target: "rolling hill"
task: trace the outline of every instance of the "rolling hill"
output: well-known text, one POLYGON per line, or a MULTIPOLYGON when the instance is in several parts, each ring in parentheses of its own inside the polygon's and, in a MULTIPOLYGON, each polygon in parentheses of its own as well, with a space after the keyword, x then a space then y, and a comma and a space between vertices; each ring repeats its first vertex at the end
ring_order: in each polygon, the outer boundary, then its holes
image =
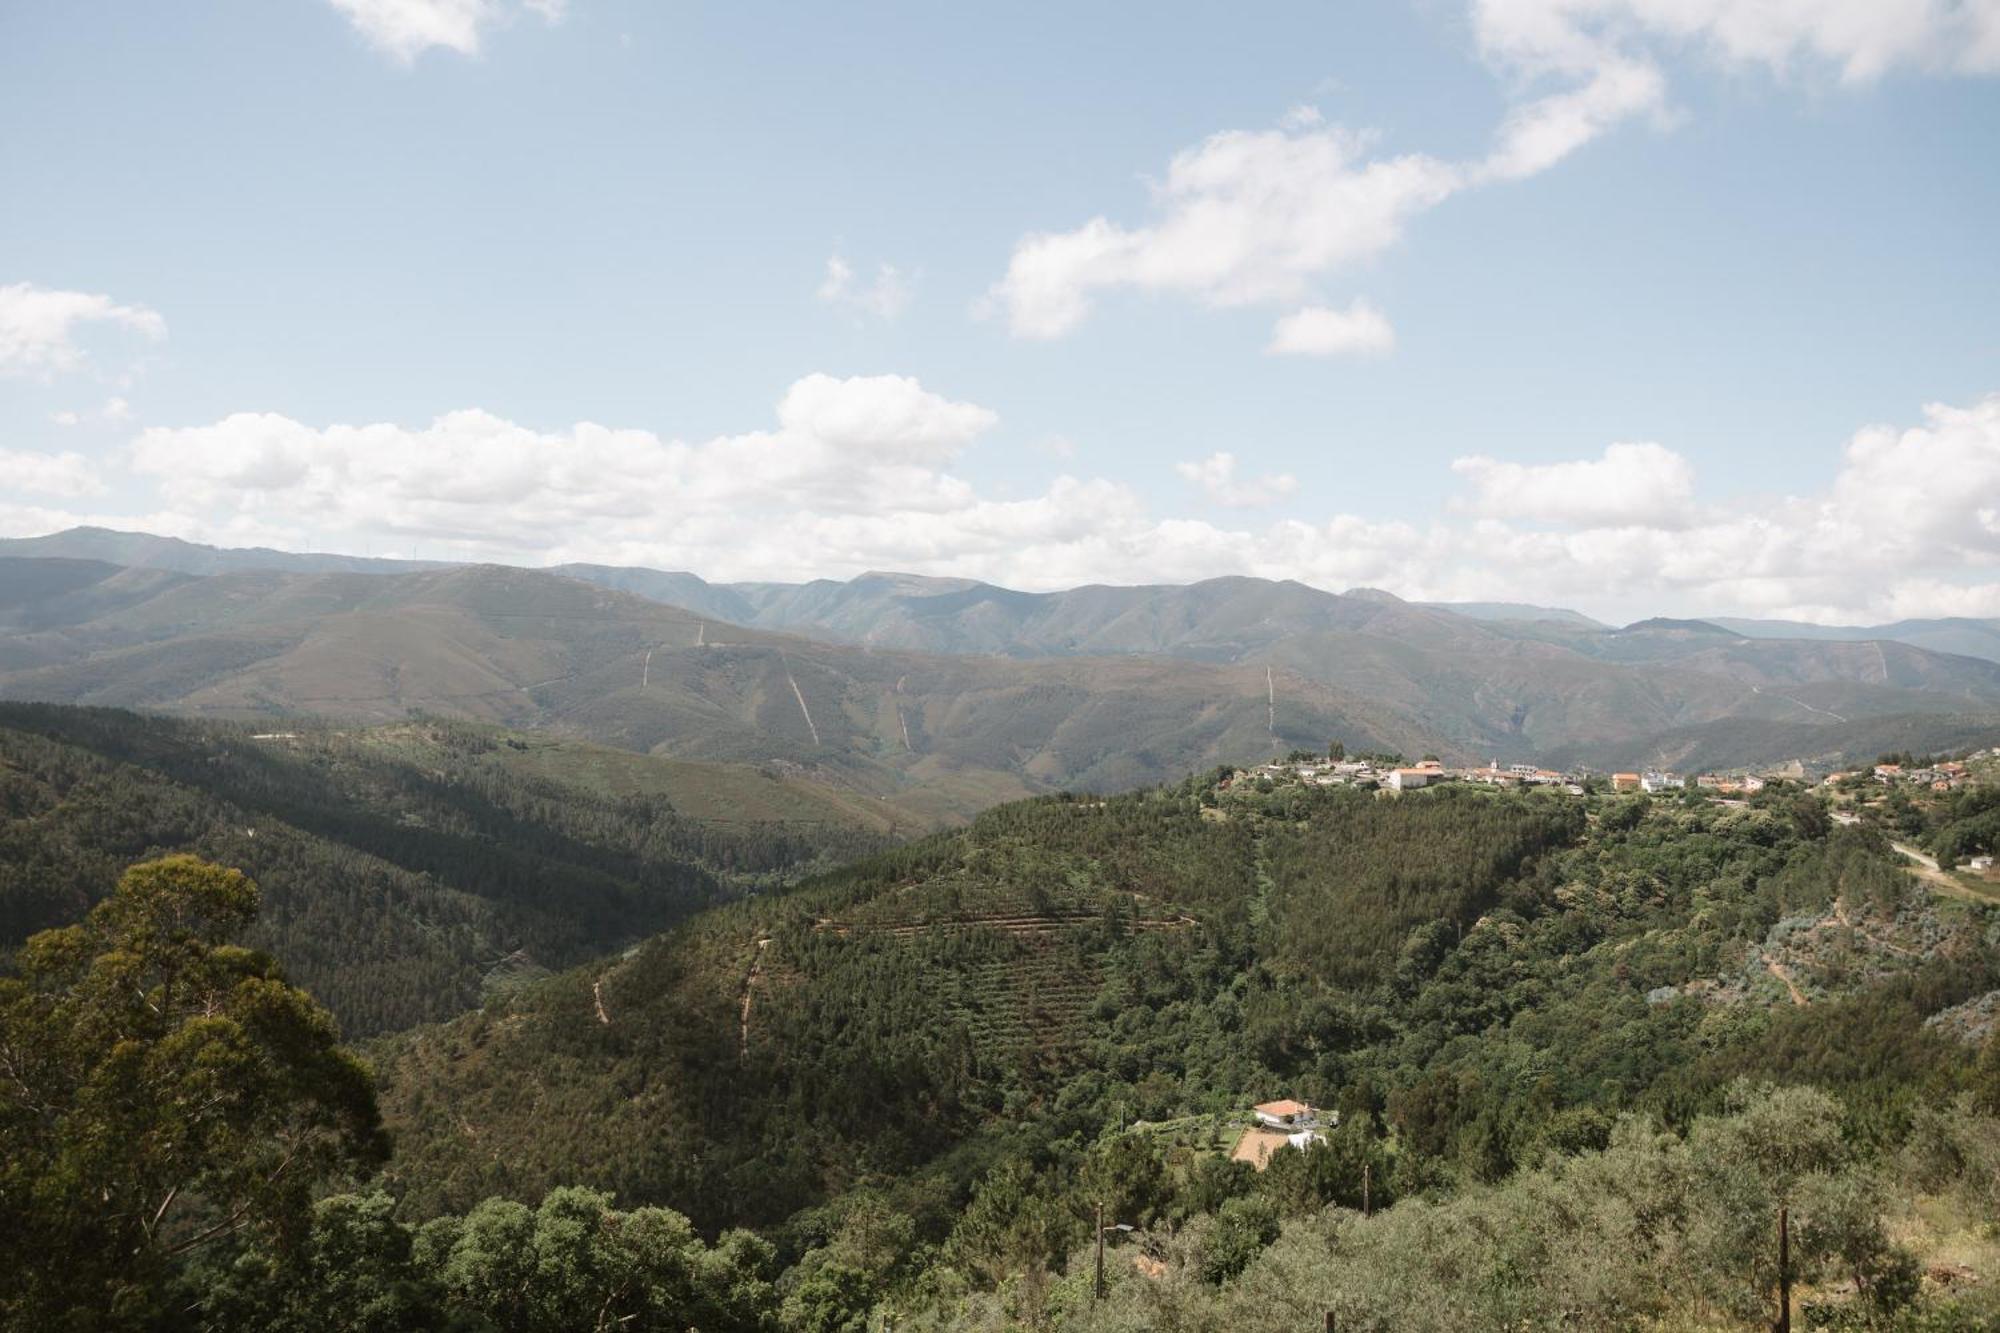
POLYGON ((301 725, 279 730, 46 705, 0 704, 0 952, 35 931, 71 920, 112 886, 124 865, 151 855, 186 850, 246 870, 264 889, 264 908, 253 943, 270 950, 340 1016, 349 1031, 363 1034, 444 1017, 472 1005, 493 988, 619 949, 696 911, 884 844, 917 826, 871 803, 791 777, 735 765, 678 764, 584 744, 431 720, 363 730, 301 725))
MULTIPOLYGON (((537 571, 481 566, 393 575, 238 573, 180 580, 99 613, 73 590, 19 601, 33 627, 0 638, 0 651, 22 666, 0 673, 0 697, 141 708, 226 718, 321 715, 384 723, 422 712, 556 732, 671 758, 788 764, 940 822, 1037 789, 1064 786, 1123 788, 1194 768, 1343 737, 1356 747, 1425 750, 1443 743, 1419 724, 1320 683, 1260 665, 1213 665, 1134 656, 1034 661, 880 651, 735 627, 628 594, 537 571)), ((40 561, 0 561, 0 586, 48 586, 40 561)), ((104 583, 123 577, 100 565, 104 583)))
MULTIPOLYGON (((888 574, 802 584, 710 584, 688 573, 578 565, 561 573, 488 566, 304 573, 253 567, 262 553, 148 545, 162 563, 139 570, 76 558, 0 557, 0 696, 143 707, 214 716, 320 714, 390 720, 415 709, 560 732, 666 756, 799 764, 872 795, 917 801, 933 819, 961 817, 994 801, 1054 787, 1117 788, 1338 738, 1355 749, 1624 766, 1638 756, 1730 755, 1744 765, 1860 756, 1841 729, 1886 718, 1932 719, 1903 729, 1972 740, 2000 709, 2000 663, 1881 639, 1750 637, 1715 621, 1646 621, 1616 629, 1539 608, 1478 607, 1476 616, 1361 589, 1339 595, 1288 582, 1226 577, 1185 586, 1089 587, 1033 595, 973 581, 888 574), (227 564, 231 572, 193 575, 167 565, 227 564), (1744 739, 1788 747, 1751 752, 1744 739)), ((71 545, 126 549, 138 537, 79 530, 71 545)))
POLYGON ((1715 618, 1715 623, 1751 638, 1785 638, 1838 640, 1893 640, 1933 651, 1980 657, 2000 662, 2000 618, 1955 617, 1905 620, 1874 626, 1824 626, 1792 621, 1731 618, 1715 618))
POLYGON ((1798 826, 1779 806, 1747 810, 1456 790, 1381 801, 1356 792, 1188 782, 1100 801, 1046 797, 989 811, 970 826, 859 863, 778 896, 718 909, 625 955, 515 992, 447 1026, 402 1033, 377 1047, 399 1153, 390 1175, 417 1216, 494 1194, 533 1199, 553 1181, 581 1181, 687 1211, 706 1226, 773 1225, 848 1191, 885 1191, 924 1225, 950 1230, 978 1176, 1006 1159, 1055 1162, 1101 1136, 1181 1126, 1189 1153, 1216 1152, 1216 1114, 1283 1092, 1396 1131, 1400 1153, 1466 1171, 1527 1158, 1566 1106, 1684 1116, 1717 1104, 1737 1074, 1775 1068, 1907 1109, 1931 1069, 1969 1065, 1971 1053, 1923 1026, 1925 1018, 1992 988, 1995 962, 1985 909, 1931 898, 1875 833, 1798 826))

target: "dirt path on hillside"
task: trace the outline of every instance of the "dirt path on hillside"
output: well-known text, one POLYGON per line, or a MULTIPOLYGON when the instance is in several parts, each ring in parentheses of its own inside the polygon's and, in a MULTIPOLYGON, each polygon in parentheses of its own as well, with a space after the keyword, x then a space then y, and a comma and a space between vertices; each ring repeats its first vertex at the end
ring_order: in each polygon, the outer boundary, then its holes
POLYGON ((740 1010, 739 1029, 739 1057, 747 1054, 748 1037, 755 990, 762 976, 763 962, 763 951, 769 946, 770 938, 764 937, 756 941, 756 952, 745 981, 740 1010))
POLYGON ((1775 959, 1765 954, 1762 960, 1768 972, 1785 986, 1793 1003, 1801 1007, 1809 1006, 1809 1000, 1799 988, 1789 970, 1775 959))
POLYGON ((1940 869, 1935 859, 1907 844, 1891 841, 1896 851, 1912 862, 1911 871, 1939 893, 1961 900, 1991 905, 2000 901, 2000 897, 1970 887, 1940 869))
POLYGON ((600 1023, 607 1026, 611 1023, 602 998, 602 978, 593 982, 592 990, 596 1016, 600 1023))

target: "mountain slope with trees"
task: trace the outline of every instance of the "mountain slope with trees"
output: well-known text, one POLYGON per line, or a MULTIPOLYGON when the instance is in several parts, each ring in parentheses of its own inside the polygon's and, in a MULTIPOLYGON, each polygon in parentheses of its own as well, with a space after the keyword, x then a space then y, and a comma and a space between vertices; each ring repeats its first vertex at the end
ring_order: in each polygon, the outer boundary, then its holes
POLYGON ((113 884, 123 864, 163 852, 192 852, 249 872, 264 888, 264 910, 251 937, 333 1008, 349 1032, 364 1034, 445 1017, 476 1003, 483 993, 629 945, 702 908, 879 846, 901 828, 880 811, 791 779, 723 766, 665 765, 631 756, 433 720, 364 733, 317 726, 260 735, 255 728, 39 705, 0 705, 0 949, 77 916, 113 884))

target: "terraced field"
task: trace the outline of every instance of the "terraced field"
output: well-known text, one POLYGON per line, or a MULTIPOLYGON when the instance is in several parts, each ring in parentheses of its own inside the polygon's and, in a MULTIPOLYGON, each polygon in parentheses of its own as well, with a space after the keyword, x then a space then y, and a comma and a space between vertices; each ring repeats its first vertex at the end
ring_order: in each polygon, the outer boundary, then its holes
MULTIPOLYGON (((840 941, 881 968, 922 967, 934 978, 933 1000, 939 1022, 962 1026, 976 1046, 987 1051, 1016 1047, 1046 1049, 1066 1044, 1079 1034, 1082 1019, 1104 991, 1106 952, 1131 934, 1183 931, 1198 926, 1192 917, 1168 913, 1142 895, 1130 893, 1036 892, 982 886, 977 893, 961 892, 961 885, 916 885, 874 900, 846 917, 821 917, 811 931, 818 942, 840 941)), ((783 958, 781 949, 760 949, 745 995, 803 975, 800 964, 783 958)))

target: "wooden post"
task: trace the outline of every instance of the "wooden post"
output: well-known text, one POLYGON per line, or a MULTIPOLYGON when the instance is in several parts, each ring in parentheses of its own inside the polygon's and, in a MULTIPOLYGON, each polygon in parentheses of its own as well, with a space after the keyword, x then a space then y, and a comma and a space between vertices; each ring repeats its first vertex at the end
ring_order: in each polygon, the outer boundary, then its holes
POLYGON ((1371 1215, 1371 1184, 1372 1164, 1364 1161, 1362 1188, 1362 1209, 1365 1218, 1371 1215))
POLYGON ((1095 1247, 1095 1262, 1094 1299, 1102 1301, 1105 1293, 1104 1258, 1104 1205, 1100 1200, 1095 1209, 1096 1226, 1095 1247))
POLYGON ((1336 1333, 1336 1323, 1334 1311, 1329 1309, 1324 1312, 1324 1333, 1336 1333))
POLYGON ((1791 1333, 1791 1275, 1789 1269, 1789 1241, 1788 1208, 1781 1205, 1778 1217, 1778 1266, 1779 1312, 1774 1328, 1776 1333, 1791 1333))

